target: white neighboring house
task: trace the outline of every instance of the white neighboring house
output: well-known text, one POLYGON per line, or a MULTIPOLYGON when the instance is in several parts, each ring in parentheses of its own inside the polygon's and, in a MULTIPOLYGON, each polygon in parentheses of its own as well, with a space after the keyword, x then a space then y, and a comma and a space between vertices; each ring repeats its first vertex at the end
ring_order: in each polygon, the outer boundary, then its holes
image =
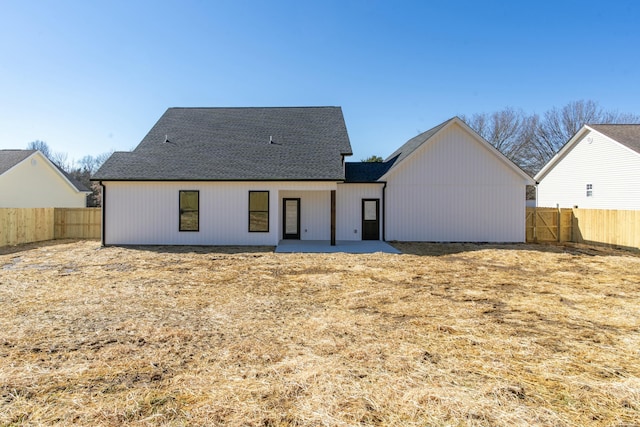
POLYGON ((103 188, 103 244, 242 245, 276 245, 283 239, 336 241, 359 240, 497 242, 523 242, 525 238, 525 189, 535 181, 456 117, 411 139, 382 163, 344 162, 352 151, 341 109, 337 107, 276 107, 272 108, 169 108, 133 152, 115 152, 93 177, 103 188))
POLYGON ((91 193, 86 187, 72 178, 54 164, 40 152, 35 150, 0 150, 0 208, 27 208, 60 207, 86 207, 87 195, 91 193))
POLYGON ((542 169, 534 178, 538 181, 537 200, 538 207, 554 207, 569 208, 575 206, 588 209, 640 210, 640 124, 596 124, 583 126, 542 169))

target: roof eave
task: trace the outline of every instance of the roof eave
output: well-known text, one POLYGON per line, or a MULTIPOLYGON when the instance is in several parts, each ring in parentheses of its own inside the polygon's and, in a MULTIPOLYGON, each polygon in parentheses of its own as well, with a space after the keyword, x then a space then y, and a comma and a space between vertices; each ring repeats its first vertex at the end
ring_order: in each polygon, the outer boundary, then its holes
POLYGON ((196 178, 178 178, 174 179, 164 178, 118 178, 99 177, 95 178, 91 178, 90 181, 101 182, 344 182, 345 178, 310 178, 306 179, 294 178, 275 178, 271 179, 257 178, 218 179, 196 178))
POLYGON ((557 164, 575 145, 582 137, 585 133, 590 132, 598 132, 587 125, 584 125, 568 140, 562 147, 545 165, 534 177, 535 181, 539 183, 557 164))

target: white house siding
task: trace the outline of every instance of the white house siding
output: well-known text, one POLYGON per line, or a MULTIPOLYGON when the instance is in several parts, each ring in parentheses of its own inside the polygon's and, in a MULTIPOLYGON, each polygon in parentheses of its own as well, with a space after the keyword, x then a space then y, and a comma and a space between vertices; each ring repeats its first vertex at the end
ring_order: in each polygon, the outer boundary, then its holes
MULTIPOLYGON (((324 192, 330 196, 329 190, 337 188, 335 182, 268 182, 105 182, 106 194, 104 205, 105 229, 104 244, 218 245, 276 245, 281 238, 281 214, 282 194, 300 194, 317 207, 319 202, 314 199, 317 193, 324 192), (249 191, 269 191, 269 232, 248 232, 248 207, 249 191), (179 190, 199 190, 199 231, 195 232, 179 231, 179 190)), ((328 204, 325 212, 330 222, 330 209, 328 204)))
POLYGON ((525 179, 497 157, 495 153, 481 143, 459 125, 455 124, 443 130, 387 174, 386 207, 387 218, 386 227, 386 240, 405 241, 522 242, 525 238, 525 179))
POLYGON ((539 183, 537 198, 539 207, 555 207, 559 205, 566 208, 575 206, 588 209, 607 209, 640 210, 640 154, 637 153, 597 132, 588 131, 539 183), (586 187, 588 183, 593 185, 593 197, 587 197, 586 187))
POLYGON ((36 152, 0 176, 0 208, 64 207, 86 207, 86 193, 80 192, 74 187, 46 160, 42 154, 36 152))
MULTIPOLYGON (((283 204, 282 199, 287 198, 300 198, 300 240, 330 240, 331 234, 331 200, 330 191, 306 191, 284 190, 280 191, 279 218, 283 217, 283 204)), ((281 231, 283 226, 281 218, 279 226, 281 231)), ((280 238, 282 238, 282 232, 280 232, 280 238)))
MULTIPOLYGON (((380 183, 368 184, 340 184, 337 186, 336 199, 336 240, 362 240, 362 199, 380 199, 380 227, 382 228, 383 207, 382 194, 383 183, 380 183)), ((382 239, 382 229, 380 235, 382 239)))

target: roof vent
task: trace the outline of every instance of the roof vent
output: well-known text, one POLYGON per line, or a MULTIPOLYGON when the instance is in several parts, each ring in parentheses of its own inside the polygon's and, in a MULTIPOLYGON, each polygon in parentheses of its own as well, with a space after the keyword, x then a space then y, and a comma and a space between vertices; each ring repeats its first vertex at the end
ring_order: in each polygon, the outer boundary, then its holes
POLYGON ((269 144, 273 144, 273 138, 271 135, 269 139, 269 144))
POLYGON ((168 139, 168 135, 165 135, 165 138, 164 143, 166 143, 170 142, 168 139))

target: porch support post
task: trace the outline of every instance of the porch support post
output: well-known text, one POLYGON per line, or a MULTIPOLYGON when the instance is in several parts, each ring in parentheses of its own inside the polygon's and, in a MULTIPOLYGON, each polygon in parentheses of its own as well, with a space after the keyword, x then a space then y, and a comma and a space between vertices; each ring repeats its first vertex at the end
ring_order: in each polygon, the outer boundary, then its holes
POLYGON ((336 190, 331 190, 331 240, 330 245, 335 247, 336 243, 336 190))

